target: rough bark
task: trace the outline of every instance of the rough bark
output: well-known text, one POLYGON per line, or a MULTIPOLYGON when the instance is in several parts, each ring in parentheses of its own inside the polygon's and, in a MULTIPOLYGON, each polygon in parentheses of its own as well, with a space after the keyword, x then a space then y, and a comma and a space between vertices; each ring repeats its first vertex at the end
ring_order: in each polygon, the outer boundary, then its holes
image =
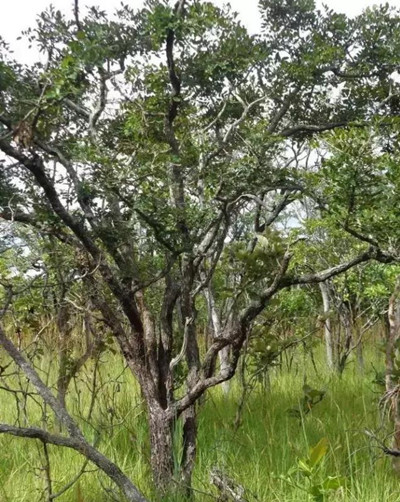
POLYGON ((224 473, 218 469, 212 469, 210 476, 212 485, 213 484, 216 486, 220 493, 220 497, 218 500, 237 502, 246 502, 247 498, 245 498, 245 488, 235 481, 230 478, 224 473))
POLYGON ((195 404, 184 411, 182 418, 183 422, 183 449, 181 465, 181 482, 188 498, 192 497, 191 485, 192 475, 195 464, 197 451, 197 413, 196 406, 195 404))
POLYGON ((173 442, 173 421, 168 417, 163 409, 156 404, 149 405, 149 421, 150 443, 150 460, 154 481, 161 494, 169 491, 172 487, 172 481, 174 473, 173 442))
MULTIPOLYGON (((195 274, 192 261, 183 260, 182 275, 182 309, 185 319, 185 323, 187 331, 184 336, 187 338, 186 353, 186 360, 188 368, 188 373, 186 381, 187 392, 190 392, 198 382, 201 367, 200 360, 200 354, 197 337, 195 321, 196 315, 196 310, 192 293, 195 274)), ((184 411, 182 416, 183 424, 183 453, 181 465, 181 470, 182 482, 188 490, 188 494, 190 495, 192 473, 195 464, 197 449, 197 405, 195 401, 184 411)))

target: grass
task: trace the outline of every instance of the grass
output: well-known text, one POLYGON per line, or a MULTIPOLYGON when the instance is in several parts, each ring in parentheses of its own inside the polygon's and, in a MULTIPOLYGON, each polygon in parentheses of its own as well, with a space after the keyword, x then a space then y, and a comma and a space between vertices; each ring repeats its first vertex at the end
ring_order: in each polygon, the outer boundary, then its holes
MULTIPOLYGON (((399 479, 393 471, 390 459, 383 456, 364 433, 365 429, 377 430, 383 425, 377 405, 382 389, 373 383, 372 360, 376 368, 380 366, 377 356, 372 350, 366 357, 371 369, 361 376, 353 363, 349 364, 342 378, 329 376, 325 368, 322 349, 316 353, 318 375, 311 364, 299 353, 291 372, 277 368, 271 371, 269 390, 257 386, 244 405, 242 425, 235 431, 234 423, 240 391, 239 385, 235 382, 228 398, 218 388, 208 394, 199 414, 198 460, 194 474, 194 487, 197 491, 196 501, 216 500, 206 494, 217 495, 210 485, 209 474, 212 467, 218 467, 246 488, 248 501, 278 502, 307 501, 309 495, 282 479, 301 457, 307 456, 309 447, 325 437, 329 439, 329 451, 321 466, 319 476, 345 476, 347 485, 330 496, 325 500, 353 502, 400 502, 399 479), (325 397, 306 416, 294 417, 287 411, 297 407, 303 395, 302 387, 305 379, 311 387, 325 390, 325 397)), ((128 371, 124 372, 118 355, 102 355, 104 360, 98 381, 99 391, 93 411, 93 426, 81 420, 81 424, 88 438, 97 439, 100 449, 116 461, 142 491, 152 500, 156 500, 151 484, 148 457, 149 448, 145 415, 137 387, 128 371)), ((45 478, 43 445, 37 441, 0 436, 0 502, 38 502, 44 500, 45 478)), ((77 484, 56 500, 63 502, 97 502, 113 500, 110 490, 112 486, 106 478, 88 465, 89 472, 83 475, 77 484)), ((59 491, 82 467, 83 459, 72 451, 49 446, 53 491, 59 491)), ((4 391, 0 391, 0 422, 14 423, 19 412, 21 425, 41 425, 44 412, 51 421, 51 413, 28 399, 26 414, 22 408, 18 412, 14 396, 4 391)), ((93 369, 91 362, 72 387, 68 400, 69 409, 78 417, 87 412, 90 406, 90 392, 93 369)), ((39 363, 48 373, 50 381, 55 373, 54 367, 48 371, 49 357, 43 356, 39 363)), ((170 501, 178 501, 178 496, 171 496, 170 501)))

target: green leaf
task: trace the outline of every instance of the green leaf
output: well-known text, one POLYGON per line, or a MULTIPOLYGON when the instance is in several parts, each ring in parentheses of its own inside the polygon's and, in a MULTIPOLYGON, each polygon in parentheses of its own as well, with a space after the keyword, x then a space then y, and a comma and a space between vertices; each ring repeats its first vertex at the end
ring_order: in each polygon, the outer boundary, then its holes
POLYGON ((315 446, 310 449, 309 459, 309 463, 311 467, 313 467, 317 465, 322 459, 326 454, 328 449, 328 439, 326 438, 322 438, 315 446))
POLYGON ((322 482, 322 488, 327 491, 336 490, 340 488, 341 487, 345 486, 346 482, 346 478, 345 477, 333 476, 335 477, 329 476, 327 479, 322 482))
POLYGON ((308 477, 312 475, 312 469, 306 460, 304 460, 300 459, 298 462, 298 466, 300 471, 305 475, 308 477))

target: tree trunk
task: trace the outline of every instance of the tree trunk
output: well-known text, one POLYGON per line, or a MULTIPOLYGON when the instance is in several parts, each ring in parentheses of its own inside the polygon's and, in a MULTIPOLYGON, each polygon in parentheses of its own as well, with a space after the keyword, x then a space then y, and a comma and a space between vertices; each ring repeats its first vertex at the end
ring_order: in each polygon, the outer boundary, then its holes
POLYGON ((356 321, 355 326, 355 333, 357 342, 356 353, 357 361, 358 365, 358 369, 361 374, 365 374, 365 366, 363 344, 362 336, 363 334, 361 331, 362 328, 360 327, 359 322, 356 321))
MULTIPOLYGON (((400 277, 398 277, 395 289, 389 301, 388 313, 389 329, 387 333, 386 350, 386 371, 385 373, 386 393, 391 405, 391 411, 394 429, 393 440, 393 447, 400 450, 400 407, 399 382, 394 379, 394 375, 396 355, 396 342, 398 341, 400 333, 400 307, 399 303, 400 285, 400 277)), ((400 475, 400 458, 393 457, 393 469, 400 475)))
MULTIPOLYGON (((195 386, 199 379, 200 367, 200 353, 197 339, 197 335, 195 321, 197 313, 194 299, 191 293, 191 289, 193 285, 194 273, 193 262, 184 258, 182 266, 182 312, 185 318, 185 337, 187 341, 185 352, 188 373, 186 379, 186 386, 187 392, 190 392, 195 386)), ((191 484, 192 474, 195 463, 197 450, 196 446, 197 438, 197 414, 196 403, 194 403, 182 413, 183 427, 183 454, 180 467, 181 469, 181 479, 188 498, 192 497, 191 484)))
MULTIPOLYGON (((222 349, 219 353, 220 369, 221 372, 226 372, 230 365, 230 347, 228 346, 222 349)), ((228 380, 222 383, 222 389, 225 396, 228 396, 230 390, 231 384, 231 382, 232 381, 228 380)))
POLYGON ((149 422, 150 444, 150 460, 154 483, 161 494, 168 492, 172 487, 172 481, 174 473, 173 442, 173 424, 172 422, 161 407, 149 405, 149 422))
POLYGON ((197 426, 196 405, 191 405, 183 414, 183 452, 181 466, 181 479, 185 493, 188 498, 192 497, 191 483, 192 475, 195 463, 197 450, 197 426))
POLYGON ((344 335, 344 346, 340 348, 342 349, 341 354, 338 361, 338 371, 341 376, 345 369, 347 361, 352 349, 352 341, 353 337, 352 330, 351 313, 349 309, 346 305, 342 304, 340 308, 340 321, 343 327, 344 335))
POLYGON ((57 385, 58 397, 63 407, 66 407, 66 395, 71 378, 69 377, 70 351, 70 339, 71 333, 70 318, 70 314, 64 298, 66 293, 64 292, 61 300, 57 317, 58 343, 59 352, 58 359, 59 364, 58 371, 57 385))
MULTIPOLYGON (((205 288, 204 293, 207 301, 209 313, 209 317, 211 321, 213 334, 213 338, 221 336, 221 322, 219 313, 217 309, 213 292, 211 285, 209 285, 208 288, 205 288)), ((220 350, 218 354, 220 365, 220 370, 223 371, 229 367, 230 363, 230 349, 228 346, 220 350)), ((230 381, 226 381, 222 383, 222 389, 224 394, 228 396, 230 389, 230 381)))
POLYGON ((330 370, 334 370, 335 364, 334 366, 333 346, 332 329, 330 317, 330 304, 329 291, 326 283, 322 282, 319 285, 322 297, 323 303, 324 327, 324 335, 327 361, 327 365, 330 370))

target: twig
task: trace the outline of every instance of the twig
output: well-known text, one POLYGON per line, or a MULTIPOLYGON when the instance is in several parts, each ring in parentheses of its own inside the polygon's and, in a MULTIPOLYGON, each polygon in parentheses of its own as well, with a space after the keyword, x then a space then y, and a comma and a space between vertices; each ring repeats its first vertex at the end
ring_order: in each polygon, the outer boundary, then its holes
POLYGON ((54 500, 62 495, 67 491, 79 480, 81 476, 87 472, 89 472, 85 470, 89 462, 88 458, 84 463, 79 471, 70 482, 67 483, 61 490, 56 493, 52 494, 50 498, 50 501, 54 500))
POLYGON ((45 474, 46 490, 48 497, 48 502, 51 502, 52 498, 52 489, 51 468, 47 442, 43 441, 42 443, 43 445, 43 449, 45 461, 43 468, 45 474))
POLYGON ((400 457, 400 450, 396 449, 388 448, 373 432, 369 430, 365 430, 364 433, 369 437, 375 441, 380 449, 387 455, 395 457, 400 457))

